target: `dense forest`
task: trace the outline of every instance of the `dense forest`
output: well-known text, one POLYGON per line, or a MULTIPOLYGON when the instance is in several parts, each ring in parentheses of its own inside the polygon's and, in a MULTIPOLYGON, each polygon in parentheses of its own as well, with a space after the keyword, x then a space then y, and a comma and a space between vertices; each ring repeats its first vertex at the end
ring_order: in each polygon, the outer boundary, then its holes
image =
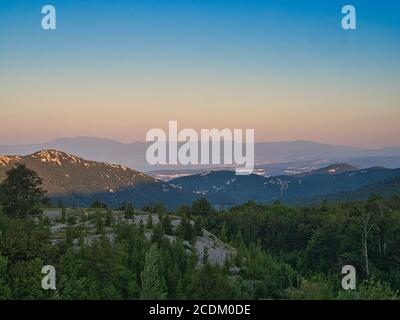
POLYGON ((22 164, 8 172, 0 188, 0 299, 398 299, 400 287, 400 195, 389 198, 373 196, 366 202, 332 203, 324 201, 318 205, 298 207, 291 207, 277 202, 266 206, 251 202, 225 210, 214 210, 206 199, 198 199, 190 206, 182 206, 169 213, 162 204, 150 205, 138 210, 130 202, 113 211, 99 201, 87 209, 67 208, 59 204, 60 215, 54 218, 43 214, 45 191, 41 189, 41 178, 22 164), (192 246, 206 229, 232 248, 232 255, 221 265, 210 262, 206 249, 200 258, 192 246), (343 290, 341 284, 342 277, 341 270, 344 265, 353 265, 357 272, 357 290, 343 290), (43 290, 41 284, 44 275, 40 272, 45 265, 53 265, 57 271, 57 290, 43 290), (65 232, 55 241, 52 219, 65 226, 65 232), (131 218, 139 214, 149 216, 145 223, 133 223, 131 218), (88 241, 88 225, 93 226, 95 237, 88 241), (172 216, 180 220, 179 226, 172 223, 172 216))

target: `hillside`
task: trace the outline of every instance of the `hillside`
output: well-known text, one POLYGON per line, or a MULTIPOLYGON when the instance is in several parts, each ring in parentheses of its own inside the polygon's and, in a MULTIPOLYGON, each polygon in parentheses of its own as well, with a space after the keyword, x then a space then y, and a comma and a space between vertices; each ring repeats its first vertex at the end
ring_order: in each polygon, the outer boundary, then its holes
POLYGON ((54 150, 44 150, 27 156, 0 156, 0 181, 4 179, 6 171, 10 169, 17 163, 23 163, 29 168, 37 172, 43 180, 43 188, 48 191, 47 196, 53 199, 62 199, 67 204, 79 206, 89 206, 94 200, 101 200, 112 206, 117 206, 124 202, 130 201, 139 206, 160 201, 173 205, 175 200, 179 201, 181 192, 180 190, 140 172, 132 170, 124 166, 111 164, 103 162, 90 161, 67 153, 54 150))
POLYGON ((373 168, 345 172, 334 174, 311 174, 303 176, 287 176, 283 175, 266 178, 266 177, 256 175, 242 176, 235 176, 234 172, 226 171, 220 171, 208 172, 201 174, 174 179, 169 183, 195 195, 200 195, 208 198, 211 202, 220 206, 228 206, 245 202, 250 200, 265 203, 278 200, 290 203, 301 204, 303 200, 318 196, 341 192, 345 193, 357 191, 366 186, 400 176, 400 169, 394 169, 378 168, 373 168))
POLYGON ((313 197, 308 199, 303 199, 297 203, 299 204, 314 203, 319 202, 323 200, 334 201, 355 201, 366 200, 372 195, 379 195, 383 197, 389 197, 400 193, 400 178, 398 175, 397 177, 375 183, 365 186, 360 189, 356 191, 350 192, 340 192, 331 194, 327 194, 320 196, 313 197))
POLYGON ((301 173, 296 175, 297 176, 305 176, 317 174, 327 174, 331 175, 348 172, 360 170, 358 168, 349 164, 343 163, 334 163, 336 164, 329 165, 329 166, 314 170, 301 173))
MULTIPOLYGON (((102 237, 96 227, 98 217, 100 216, 104 224, 106 224, 105 217, 108 213, 112 224, 104 229, 105 234, 110 241, 114 243, 116 236, 115 229, 126 224, 132 224, 145 227, 144 232, 146 238, 150 240, 154 234, 154 230, 160 222, 159 215, 136 210, 130 217, 126 217, 123 211, 112 211, 97 209, 66 209, 67 221, 63 221, 62 209, 49 209, 44 211, 43 216, 48 217, 50 222, 51 240, 53 244, 65 241, 68 227, 81 228, 87 232, 83 238, 84 243, 91 245, 102 237), (149 215, 152 221, 152 227, 148 226, 149 215)), ((202 228, 201 234, 193 236, 193 241, 183 240, 184 247, 190 252, 194 252, 198 258, 198 263, 202 265, 204 251, 206 250, 208 254, 208 261, 216 265, 223 266, 226 261, 235 255, 235 249, 222 241, 215 235, 205 229, 202 228)), ((182 218, 178 216, 170 215, 172 230, 171 234, 165 235, 165 238, 172 242, 177 241, 177 231, 182 222, 182 218)), ((76 249, 79 243, 78 237, 73 237, 72 242, 76 249)), ((195 222, 191 221, 192 227, 195 222)))
POLYGON ((391 195, 400 193, 400 177, 395 177, 395 178, 369 185, 359 190, 357 193, 360 196, 366 196, 372 194, 378 194, 384 196, 391 196, 391 195))

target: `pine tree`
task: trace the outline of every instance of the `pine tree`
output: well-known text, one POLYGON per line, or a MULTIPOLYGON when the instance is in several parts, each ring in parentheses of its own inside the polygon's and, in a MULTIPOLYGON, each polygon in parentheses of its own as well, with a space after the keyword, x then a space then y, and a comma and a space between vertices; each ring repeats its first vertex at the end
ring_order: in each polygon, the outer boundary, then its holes
POLYGON ((29 169, 24 164, 20 164, 7 172, 5 181, 0 186, 0 202, 3 206, 4 212, 9 215, 23 216, 31 214, 37 214, 41 212, 39 207, 43 201, 45 192, 41 187, 42 183, 42 179, 37 174, 37 173, 29 169))
POLYGON ((196 200, 192 203, 191 212, 191 213, 196 214, 206 215, 210 213, 212 211, 212 207, 209 201, 205 198, 201 198, 201 199, 196 200))
POLYGON ((160 215, 166 214, 167 211, 164 205, 165 204, 159 203, 157 203, 154 207, 153 211, 155 212, 153 213, 162 214, 160 215))
POLYGON ((162 219, 162 224, 165 234, 170 235, 174 234, 173 233, 173 230, 171 222, 171 219, 169 215, 167 213, 162 219))
POLYGON ((228 242, 229 238, 228 240, 228 234, 226 228, 226 222, 223 222, 219 235, 220 239, 224 242, 228 242))
POLYGON ((194 220, 194 232, 196 236, 198 236, 202 237, 203 235, 202 222, 200 217, 199 217, 194 220))
POLYGON ((135 213, 133 208, 132 206, 128 206, 125 212, 125 218, 129 218, 127 219, 133 218, 134 214, 135 213))
POLYGON ((153 232, 151 240, 154 243, 158 243, 159 245, 164 238, 165 233, 163 227, 161 223, 157 223, 153 229, 153 232))
POLYGON ((146 227, 148 229, 152 229, 153 227, 153 223, 152 214, 149 214, 148 217, 146 227))
POLYGON ((184 217, 179 225, 178 224, 177 231, 177 236, 184 240, 191 241, 195 239, 194 229, 190 221, 190 220, 185 217, 184 217))
POLYGON ((146 253, 144 270, 141 274, 142 288, 142 293, 141 298, 147 300, 158 300, 165 299, 167 295, 166 292, 165 280, 161 274, 159 265, 160 261, 160 254, 157 245, 153 244, 150 248, 150 250, 146 253))
POLYGON ((206 262, 204 265, 194 272, 191 281, 188 285, 186 292, 186 299, 204 300, 211 299, 209 300, 224 299, 232 299, 233 292, 231 283, 226 275, 223 270, 206 262))

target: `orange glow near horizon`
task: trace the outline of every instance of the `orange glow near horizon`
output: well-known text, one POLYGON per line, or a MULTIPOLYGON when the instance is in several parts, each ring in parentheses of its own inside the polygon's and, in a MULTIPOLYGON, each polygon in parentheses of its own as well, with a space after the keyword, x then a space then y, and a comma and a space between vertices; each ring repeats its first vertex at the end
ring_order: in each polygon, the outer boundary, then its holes
POLYGON ((327 83, 300 84, 287 87, 267 79, 255 82, 248 78, 241 81, 224 78, 204 79, 182 77, 154 80, 149 77, 140 81, 134 78, 116 79, 93 78, 87 74, 75 79, 68 77, 44 77, 42 82, 25 77, 11 79, 0 86, 0 102, 2 106, 1 113, 3 121, 0 130, 0 144, 37 143, 61 137, 92 136, 113 139, 123 142, 144 141, 146 132, 153 128, 167 129, 169 120, 177 120, 180 128, 192 128, 196 130, 203 128, 255 128, 256 141, 277 141, 308 140, 325 143, 373 147, 391 146, 398 145, 400 112, 396 107, 400 97, 399 92, 387 87, 373 92, 355 88, 348 89, 344 86, 328 89, 327 83))

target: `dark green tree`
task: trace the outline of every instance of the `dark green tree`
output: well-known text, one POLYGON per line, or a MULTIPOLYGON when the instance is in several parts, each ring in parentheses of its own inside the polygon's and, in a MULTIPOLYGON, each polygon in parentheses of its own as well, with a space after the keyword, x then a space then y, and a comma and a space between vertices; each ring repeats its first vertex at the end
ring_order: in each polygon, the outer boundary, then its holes
POLYGON ((233 299, 232 295, 233 289, 228 279, 224 273, 223 270, 209 263, 205 263, 201 268, 194 273, 190 283, 189 284, 186 293, 186 298, 191 299, 201 300, 220 299, 233 299))
POLYGON ((185 217, 183 219, 182 217, 181 223, 178 225, 176 233, 177 233, 177 236, 183 240, 191 241, 194 237, 195 236, 193 227, 190 220, 185 217))
POLYGON ((167 214, 165 214, 162 218, 161 222, 164 230, 165 234, 170 235, 174 234, 173 233, 173 230, 170 216, 167 214))
POLYGON ((153 219, 152 214, 148 214, 148 220, 147 218, 146 228, 148 229, 152 229, 153 227, 153 219))
POLYGON ((161 215, 166 214, 167 211, 164 205, 165 204, 160 203, 156 203, 156 204, 153 209, 154 213, 160 214, 161 215))
POLYGON ((201 217, 196 217, 194 220, 194 232, 196 236, 201 236, 199 237, 203 236, 203 232, 202 223, 201 217))
POLYGON ((153 244, 150 248, 145 257, 145 264, 143 272, 141 273, 142 289, 142 293, 141 298, 147 300, 160 300, 166 298, 166 293, 165 280, 160 272, 160 255, 157 244, 153 244))
POLYGON ((192 203, 191 212, 191 213, 196 214, 200 214, 204 215, 208 214, 212 211, 212 207, 208 200, 206 198, 202 198, 197 200, 192 203))
POLYGON ((0 186, 0 202, 2 205, 6 214, 21 217, 27 215, 41 213, 40 206, 43 201, 45 193, 41 186, 42 184, 42 179, 34 171, 29 169, 23 164, 19 164, 7 172, 5 180, 0 186))
POLYGON ((125 218, 133 218, 133 217, 135 213, 134 208, 132 204, 133 203, 129 203, 125 206, 124 211, 125 209, 125 218))
POLYGON ((165 232, 161 223, 157 223, 157 225, 156 223, 153 229, 153 232, 151 240, 154 243, 158 243, 159 245, 164 238, 165 232))

